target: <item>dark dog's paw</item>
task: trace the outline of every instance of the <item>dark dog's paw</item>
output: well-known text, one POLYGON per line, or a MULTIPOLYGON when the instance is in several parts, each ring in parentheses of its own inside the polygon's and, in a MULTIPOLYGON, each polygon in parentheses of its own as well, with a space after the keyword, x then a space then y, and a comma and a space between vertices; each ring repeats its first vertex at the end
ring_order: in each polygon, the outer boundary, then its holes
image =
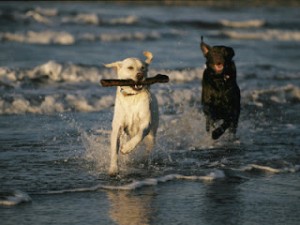
POLYGON ((225 131, 222 127, 220 127, 216 129, 212 132, 212 138, 215 140, 219 138, 225 131))

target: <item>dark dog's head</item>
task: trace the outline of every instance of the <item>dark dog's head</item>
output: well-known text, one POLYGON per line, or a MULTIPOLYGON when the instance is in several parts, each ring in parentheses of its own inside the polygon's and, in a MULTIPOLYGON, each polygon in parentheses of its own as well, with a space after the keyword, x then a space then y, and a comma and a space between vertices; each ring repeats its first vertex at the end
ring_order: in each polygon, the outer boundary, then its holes
POLYGON ((200 46, 202 51, 204 55, 207 60, 206 64, 209 67, 217 74, 221 74, 223 71, 226 65, 227 64, 232 61, 232 59, 234 56, 234 52, 233 48, 224 46, 214 46, 212 47, 203 42, 203 38, 201 35, 201 42, 200 46))

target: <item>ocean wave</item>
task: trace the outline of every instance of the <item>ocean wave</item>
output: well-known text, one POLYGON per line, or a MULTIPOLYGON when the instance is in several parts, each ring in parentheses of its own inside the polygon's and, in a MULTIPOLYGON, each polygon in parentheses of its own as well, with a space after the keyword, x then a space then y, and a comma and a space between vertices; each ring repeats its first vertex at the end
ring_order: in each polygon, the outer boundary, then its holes
POLYGON ((264 20, 254 19, 252 20, 241 21, 237 21, 221 20, 220 22, 223 26, 227 27, 238 28, 254 28, 263 27, 266 23, 266 21, 264 20))
POLYGON ((118 185, 100 184, 90 187, 77 188, 69 189, 62 190, 48 191, 42 194, 60 194, 82 192, 91 192, 99 190, 106 190, 127 191, 131 191, 135 190, 149 186, 156 186, 162 183, 168 182, 176 180, 194 181, 211 182, 221 179, 234 178, 249 179, 244 173, 248 173, 254 171, 259 171, 263 173, 279 174, 282 173, 296 173, 300 171, 300 165, 291 165, 290 167, 278 168, 274 168, 270 166, 265 166, 257 164, 250 164, 240 168, 228 168, 224 170, 216 169, 202 176, 196 175, 169 174, 160 177, 152 178, 147 178, 140 180, 136 180, 126 184, 118 185), (234 173, 237 171, 241 172, 243 173, 234 173))
POLYGON ((80 8, 69 11, 56 8, 39 7, 27 9, 26 10, 14 9, 0 9, 0 20, 6 23, 13 23, 28 26, 35 25, 36 23, 47 27, 59 26, 61 27, 69 24, 81 26, 83 25, 98 26, 137 26, 153 28, 153 26, 160 27, 167 25, 175 27, 192 27, 208 29, 235 28, 240 29, 255 28, 259 28, 263 27, 279 29, 293 29, 299 25, 299 22, 289 21, 278 22, 276 23, 267 21, 263 19, 256 19, 256 18, 245 20, 229 20, 225 19, 213 21, 209 21, 200 19, 193 19, 189 20, 185 19, 178 19, 174 20, 172 19, 165 21, 159 20, 151 15, 144 15, 139 17, 135 15, 108 15, 95 12, 89 12, 80 8))
MULTIPOLYGON (((107 94, 103 94, 103 90, 99 93, 91 91, 87 93, 81 93, 83 92, 64 94, 66 93, 46 94, 38 93, 35 95, 23 93, 19 94, 14 93, 10 94, 7 93, 0 97, 0 114, 22 114, 26 113, 39 114, 49 114, 73 111, 82 112, 93 112, 107 109, 113 106, 115 96, 108 92, 107 94)), ((156 91, 156 95, 159 105, 169 109, 167 110, 173 110, 173 108, 179 107, 184 102, 187 104, 194 104, 200 101, 200 93, 195 89, 183 89, 170 91, 170 90, 165 89, 156 91)))
POLYGON ((233 39, 240 39, 259 40, 264 40, 269 41, 267 40, 287 41, 300 41, 300 32, 298 31, 291 31, 272 29, 267 29, 269 30, 261 31, 224 31, 220 32, 220 36, 224 36, 233 39))
MULTIPOLYGON (((164 175, 157 177, 144 178, 139 180, 134 180, 128 183, 118 182, 122 184, 110 184, 111 183, 108 179, 108 184, 100 183, 89 187, 72 188, 66 189, 51 190, 40 192, 33 192, 33 195, 57 195, 69 193, 74 193, 93 192, 102 190, 104 191, 108 190, 113 191, 133 191, 147 187, 152 186, 156 186, 160 184, 168 182, 182 180, 180 181, 207 182, 213 182, 217 180, 224 179, 240 179, 247 180, 252 179, 248 176, 253 172, 255 173, 260 172, 264 174, 273 174, 296 173, 300 171, 300 165, 290 165, 280 168, 275 168, 271 166, 262 165, 258 164, 248 164, 248 165, 237 168, 212 169, 211 171, 207 171, 205 175, 186 175, 175 173, 164 175)), ((32 199, 27 193, 17 190, 14 191, 0 192, 0 206, 14 206, 23 203, 27 203, 32 201, 32 199)))
POLYGON ((60 94, 46 95, 44 96, 40 94, 37 97, 14 94, 13 96, 8 96, 0 97, 0 114, 23 114, 27 113, 38 114, 49 114, 67 112, 72 111, 85 112, 89 112, 100 111, 108 108, 113 106, 114 101, 114 97, 111 95, 105 95, 83 96, 80 94, 60 94))
MULTIPOLYGON (((98 92, 94 87, 88 91, 84 92, 80 91, 74 91, 67 94, 61 91, 54 94, 44 94, 38 91, 36 95, 29 93, 6 93, 0 97, 0 114, 22 114, 26 113, 39 114, 49 114, 73 111, 82 112, 94 112, 108 109, 114 105, 114 94, 110 91, 104 94, 105 90, 99 86, 98 92)), ((249 105, 254 105, 258 107, 262 107, 279 104, 298 104, 300 101, 300 88, 293 85, 287 85, 287 86, 271 89, 250 91, 242 94, 242 104, 249 105)), ((183 102, 188 105, 200 105, 201 96, 200 87, 173 89, 169 86, 154 90, 160 107, 164 106, 164 111, 176 112, 177 108, 181 106, 183 102)))
MULTIPOLYGON (((74 64, 70 63, 64 64, 56 62, 56 61, 51 60, 43 64, 37 66, 31 69, 12 69, 5 67, 0 67, 0 89, 1 85, 5 87, 21 87, 25 83, 29 81, 36 82, 60 82, 74 83, 89 82, 98 84, 101 79, 106 79, 113 78, 115 75, 111 71, 103 67, 89 66, 74 64)), ((203 68, 194 68, 196 69, 180 70, 165 70, 149 69, 149 76, 153 76, 156 74, 164 74, 168 75, 171 81, 178 82, 188 82, 202 78, 203 68)))
POLYGON ((154 186, 160 183, 163 183, 174 180, 181 180, 198 181, 202 181, 206 182, 207 181, 211 181, 224 178, 225 176, 224 172, 221 170, 216 170, 212 172, 211 172, 207 175, 201 176, 197 176, 195 175, 189 176, 177 174, 171 174, 167 175, 157 178, 149 178, 144 180, 138 181, 134 181, 131 183, 123 185, 117 186, 107 185, 103 185, 99 188, 106 190, 128 190, 126 191, 134 190, 147 186, 154 186))
MULTIPOLYGON (((0 98, 0 114, 21 114, 25 113, 48 114, 60 112, 76 111, 83 112, 91 112, 104 110, 110 107, 114 104, 114 95, 111 89, 106 89, 100 86, 99 80, 113 78, 116 76, 112 71, 102 67, 80 65, 69 63, 64 64, 52 61, 46 63, 30 69, 12 69, 4 67, 0 67, 0 90, 2 94, 0 98), (34 86, 35 92, 29 90, 34 86), (78 90, 78 85, 81 85, 78 90)), ((193 68, 195 69, 167 70, 149 69, 149 76, 153 76, 156 74, 165 74, 169 76, 170 80, 169 84, 157 84, 153 87, 160 106, 164 106, 165 110, 174 110, 184 102, 188 105, 196 105, 200 104, 201 97, 201 83, 203 68, 193 68), (192 82, 199 82, 199 85, 192 85, 192 82)), ((264 89, 246 90, 242 92, 242 104, 263 107, 267 105, 286 104, 298 104, 300 101, 300 88, 292 83, 284 86, 266 88, 264 89)))
POLYGON ((283 173, 295 173, 299 171, 300 171, 300 165, 294 165, 289 167, 279 168, 274 168, 269 166, 265 166, 256 164, 250 164, 246 166, 239 169, 239 170, 244 172, 255 171, 260 171, 260 172, 276 174, 283 173))
POLYGON ((98 25, 100 22, 100 20, 97 14, 93 13, 87 14, 81 13, 74 16, 66 16, 62 18, 61 22, 63 23, 67 23, 84 24, 89 24, 98 25))
POLYGON ((49 26, 63 24, 91 25, 129 25, 136 24, 141 20, 137 17, 132 15, 110 18, 106 19, 102 17, 96 13, 76 12, 69 13, 67 12, 61 12, 56 8, 49 8, 37 7, 28 10, 22 11, 15 9, 14 11, 8 10, 0 10, 0 19, 4 20, 8 22, 25 24, 36 23, 49 26))
POLYGON ((7 192, 0 192, 0 206, 14 206, 23 203, 30 202, 32 201, 30 197, 27 193, 17 190, 13 191, 7 192))
POLYGON ((198 176, 194 175, 190 176, 178 174, 171 174, 156 178, 147 178, 143 180, 135 181, 132 182, 127 184, 121 185, 106 185, 102 184, 96 185, 92 187, 82 188, 77 188, 64 190, 50 191, 49 191, 44 194, 62 194, 66 193, 85 192, 90 192, 100 190, 110 190, 127 191, 136 190, 144 187, 151 186, 155 186, 159 184, 159 183, 163 183, 175 180, 179 180, 200 181, 205 181, 203 182, 211 181, 224 178, 225 176, 224 172, 221 170, 217 170, 213 171, 208 174, 203 176, 198 176))
POLYGON ((4 32, 0 33, 0 40, 3 41, 7 41, 24 43, 33 44, 42 44, 44 45, 49 44, 70 45, 74 44, 75 40, 74 36, 67 32, 59 32, 48 30, 46 31, 37 32, 33 31, 28 31, 25 33, 16 33, 4 32))
POLYGON ((16 9, 14 11, 10 10, 0 9, 0 19, 5 21, 7 22, 16 23, 29 24, 33 22, 39 23, 45 25, 53 25, 53 23, 52 18, 56 18, 58 15, 58 10, 54 8, 49 8, 35 7, 37 8, 27 10, 25 11, 20 11, 16 9))
POLYGON ((124 25, 124 24, 128 25, 137 24, 139 22, 139 18, 135 16, 129 15, 129 16, 117 18, 110 19, 107 23, 113 25, 124 25))
MULTIPOLYGON (((112 78, 116 75, 109 70, 102 67, 88 66, 72 64, 62 64, 54 61, 50 61, 46 63, 35 67, 31 69, 12 69, 4 67, 0 67, 0 90, 3 94, 0 98, 0 114, 21 114, 25 113, 44 114, 58 113, 69 111, 90 112, 99 111, 111 107, 114 103, 114 97, 109 90, 105 95, 105 89, 100 87, 99 80, 112 78), (89 87, 88 91, 78 91, 72 86, 81 84, 84 83, 85 87, 89 87), (27 91, 28 87, 35 87, 36 94, 31 91, 27 91), (62 90, 67 88, 66 93, 62 90)), ((160 105, 180 105, 182 101, 189 102, 196 102, 199 98, 199 92, 198 87, 191 89, 177 89, 171 90, 167 88, 162 88, 157 91, 157 97, 160 105)), ((150 69, 149 76, 153 76, 159 73, 168 75, 171 82, 188 82, 201 79, 203 70, 202 67, 190 70, 160 70, 150 69)), ((163 87, 169 84, 156 84, 163 87)))
POLYGON ((110 26, 119 25, 134 25, 142 21, 138 17, 131 15, 119 17, 109 18, 107 19, 102 17, 96 13, 77 12, 73 14, 65 15, 61 12, 60 12, 55 8, 46 8, 36 7, 38 8, 31 9, 24 12, 16 11, 8 11, 0 10, 0 18, 8 22, 26 24, 37 23, 48 26, 69 24, 80 25, 91 25, 98 26, 102 25, 105 26, 112 25, 110 26))
POLYGON ((300 101, 300 89, 299 87, 292 84, 291 84, 281 87, 276 87, 267 89, 259 90, 253 90, 245 93, 244 95, 245 97, 243 101, 246 102, 247 100, 248 104, 253 104, 257 106, 262 107, 265 105, 274 104, 295 103, 299 103, 300 101))
POLYGON ((36 7, 32 10, 31 11, 39 13, 44 16, 53 17, 58 15, 58 9, 56 8, 48 8, 37 6, 39 7, 36 7))
POLYGON ((168 25, 175 26, 190 26, 199 28, 214 29, 227 28, 225 27, 234 28, 256 28, 263 27, 267 24, 265 20, 256 19, 252 19, 254 20, 238 21, 222 20, 218 21, 214 21, 194 20, 174 20, 167 22, 168 25))
POLYGON ((48 30, 39 32, 33 31, 29 31, 22 33, 0 32, 0 41, 7 42, 17 42, 31 44, 49 45, 53 44, 58 45, 72 45, 78 42, 87 41, 115 42, 126 41, 136 41, 157 40, 166 37, 174 37, 181 36, 183 33, 174 30, 161 32, 155 31, 143 32, 139 31, 131 32, 120 32, 116 33, 114 32, 97 34, 91 33, 86 33, 75 35, 65 31, 57 31, 48 30))
POLYGON ((98 83, 101 79, 108 78, 111 76, 108 70, 101 70, 100 68, 93 66, 87 66, 72 64, 62 64, 52 60, 44 64, 35 67, 31 69, 12 69, 5 67, 0 67, 0 81, 7 86, 15 87, 21 87, 25 83, 29 81, 36 82, 47 82, 45 81, 54 82, 68 82, 72 83, 87 82, 98 83))
POLYGON ((112 25, 134 25, 138 23, 140 21, 138 17, 130 15, 129 16, 119 17, 108 19, 101 18, 100 16, 95 13, 77 13, 79 14, 65 16, 61 18, 61 23, 77 24, 82 25, 80 24, 99 25, 105 25, 103 26, 112 25))
POLYGON ((265 26, 266 22, 263 20, 255 19, 243 21, 235 21, 225 20, 215 21, 193 20, 171 20, 166 22, 160 21, 154 19, 146 18, 140 18, 136 16, 132 15, 123 16, 119 17, 107 18, 103 17, 96 13, 92 13, 78 12, 72 14, 64 15, 60 15, 57 9, 45 8, 37 7, 37 8, 22 12, 13 11, 8 13, 4 12, 0 12, 0 17, 7 20, 11 22, 20 22, 24 23, 33 22, 39 23, 45 25, 61 25, 65 24, 84 25, 104 26, 127 25, 141 25, 145 26, 150 25, 162 26, 166 24, 173 26, 188 26, 206 28, 210 29, 215 28, 229 27, 236 28, 256 28, 265 26))
POLYGON ((46 17, 47 16, 48 16, 48 14, 43 12, 43 11, 38 10, 36 11, 30 11, 26 12, 25 16, 23 17, 25 21, 25 19, 31 19, 36 22, 43 24, 49 25, 53 24, 52 20, 46 17), (44 16, 45 14, 46 16, 44 16))

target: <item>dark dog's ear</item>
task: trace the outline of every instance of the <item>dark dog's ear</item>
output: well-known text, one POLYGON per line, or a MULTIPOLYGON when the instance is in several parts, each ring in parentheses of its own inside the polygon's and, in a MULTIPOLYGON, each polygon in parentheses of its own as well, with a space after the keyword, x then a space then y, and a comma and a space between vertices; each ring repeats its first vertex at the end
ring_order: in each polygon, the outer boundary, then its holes
POLYGON ((229 47, 226 47, 225 50, 225 56, 226 58, 231 60, 234 56, 235 54, 233 48, 229 47))
POLYGON ((210 46, 203 42, 203 36, 201 36, 201 42, 200 47, 205 57, 206 57, 207 54, 211 48, 210 46))

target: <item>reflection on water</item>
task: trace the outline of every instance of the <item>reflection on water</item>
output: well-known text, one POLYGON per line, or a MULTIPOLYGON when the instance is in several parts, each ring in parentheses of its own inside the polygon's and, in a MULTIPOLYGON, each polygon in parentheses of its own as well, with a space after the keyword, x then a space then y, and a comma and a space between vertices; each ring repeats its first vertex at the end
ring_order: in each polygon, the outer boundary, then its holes
POLYGON ((151 220, 151 215, 153 214, 153 210, 151 206, 153 195, 152 193, 141 193, 137 192, 119 191, 107 191, 107 195, 109 200, 110 200, 110 204, 109 215, 113 221, 120 225, 145 225, 150 224, 151 220))
POLYGON ((234 182, 230 182, 224 180, 220 181, 216 181, 212 183, 208 186, 206 190, 206 194, 204 198, 204 204, 203 217, 208 224, 212 223, 213 224, 241 224, 241 219, 243 212, 243 206, 240 200, 240 194, 239 187, 238 183, 234 182))

